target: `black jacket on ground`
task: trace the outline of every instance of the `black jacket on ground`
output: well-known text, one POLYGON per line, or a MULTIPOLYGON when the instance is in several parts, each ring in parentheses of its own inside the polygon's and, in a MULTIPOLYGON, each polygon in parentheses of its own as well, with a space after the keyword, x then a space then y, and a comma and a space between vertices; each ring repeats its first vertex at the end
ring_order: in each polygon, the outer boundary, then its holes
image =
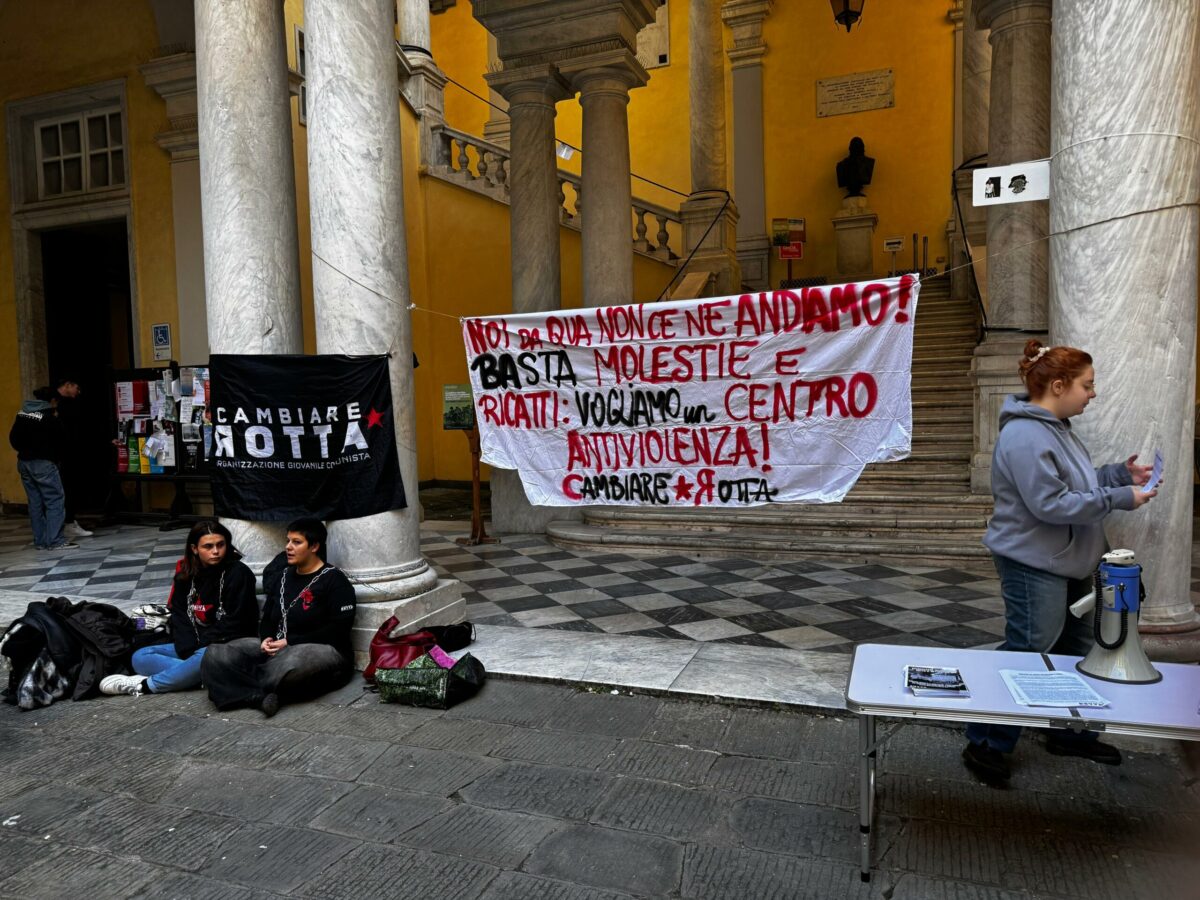
POLYGON ((10 430, 9 441, 21 461, 46 460, 57 462, 61 460, 66 442, 66 433, 50 404, 39 400, 25 401, 10 430))
POLYGON ((287 640, 289 644, 320 643, 331 645, 349 662, 353 662, 351 631, 355 617, 356 601, 353 586, 341 570, 332 567, 317 579, 317 572, 299 576, 286 562, 286 556, 280 554, 264 570, 263 579, 265 599, 259 630, 259 638, 274 638, 279 634, 282 615, 280 599, 281 582, 283 587, 283 605, 289 608, 287 616, 287 640))
POLYGON ((182 575, 182 559, 176 566, 176 575, 167 604, 170 611, 170 626, 176 652, 180 659, 187 659, 200 647, 244 637, 254 637, 258 630, 259 609, 255 593, 255 578, 251 570, 239 560, 228 560, 216 569, 205 567, 196 578, 197 594, 193 604, 194 622, 188 612, 188 599, 193 583, 192 579, 182 575), (224 575, 223 587, 220 580, 223 571, 224 575))
POLYGON ((66 679, 72 699, 85 699, 98 693, 100 680, 107 675, 127 672, 136 629, 136 623, 117 608, 107 604, 87 602, 71 603, 67 598, 58 597, 29 604, 24 615, 11 624, 5 634, 3 653, 12 663, 6 700, 16 703, 17 688, 44 651, 51 658, 58 675, 66 679))

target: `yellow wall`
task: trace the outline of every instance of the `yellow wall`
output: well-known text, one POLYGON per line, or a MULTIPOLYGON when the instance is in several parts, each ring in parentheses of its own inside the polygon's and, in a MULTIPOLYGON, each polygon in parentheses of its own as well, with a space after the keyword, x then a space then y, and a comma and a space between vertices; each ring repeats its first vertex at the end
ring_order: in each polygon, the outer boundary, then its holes
MULTIPOLYGON (((911 232, 930 236, 929 265, 947 254, 945 227, 950 214, 954 74, 953 35, 945 0, 914 0, 910 3, 869 3, 863 19, 849 34, 835 26, 828 3, 776 3, 764 26, 764 131, 767 228, 772 217, 807 219, 806 260, 793 264, 794 277, 825 275, 836 281, 836 244, 831 218, 840 207, 842 192, 836 187, 835 164, 846 155, 850 137, 861 136, 876 164, 873 185, 865 191, 879 219, 874 239, 876 272, 886 272, 891 257, 881 251, 884 236, 904 235, 906 265, 911 263, 911 232), (889 67, 895 72, 895 108, 817 119, 815 92, 817 79, 889 67)), ((651 70, 648 85, 632 90, 628 110, 632 172, 678 191, 690 191, 687 0, 669 0, 671 64, 651 70)), ((451 77, 485 96, 486 32, 462 4, 432 19, 434 58, 451 77)), ((452 85, 446 88, 446 118, 451 127, 481 135, 488 108, 452 85)), ((579 147, 581 143, 581 109, 576 97, 557 104, 557 138, 579 147)), ((634 178, 633 195, 676 209, 681 197, 634 178)), ((733 157, 732 78, 726 64, 728 140, 731 190, 733 157)), ((786 262, 772 261, 771 281, 786 277, 786 262)), ((579 155, 560 166, 578 172, 579 155)))
MULTIPOLYGON (((868 155, 876 159, 872 185, 864 190, 879 219, 874 240, 874 270, 885 273, 891 256, 881 251, 884 236, 904 235, 907 265, 911 265, 911 233, 916 232, 930 237, 929 265, 948 254, 945 230, 951 207, 954 60, 953 33, 943 0, 919 0, 906 3, 868 3, 861 23, 849 34, 835 27, 828 3, 776 3, 763 32, 768 51, 764 61, 764 107, 767 216, 807 218, 806 260, 794 265, 795 278, 837 272, 832 216, 839 209, 842 192, 836 187, 835 164, 846 155, 850 137, 863 137, 868 155), (892 67, 895 80, 895 108, 817 119, 815 81, 828 77, 892 67)), ((772 281, 786 277, 786 262, 772 262, 772 281)))
MULTIPOLYGON (((134 258, 134 342, 142 361, 153 359, 149 323, 169 322, 178 334, 169 158, 153 141, 154 135, 168 128, 164 103, 145 83, 136 66, 147 61, 159 41, 149 3, 130 3, 125 0, 90 0, 85 4, 63 0, 0 4, 0 104, 105 81, 125 78, 127 159, 129 168, 134 258)), ((6 118, 0 118, 0 147, 6 148, 4 164, 0 169, 0 321, 0 354, 11 363, 0 368, 0 421, 10 423, 23 398, 19 377, 15 293, 12 252, 6 118)), ((25 498, 15 471, 15 454, 5 442, 0 447, 0 501, 24 503, 25 498)))

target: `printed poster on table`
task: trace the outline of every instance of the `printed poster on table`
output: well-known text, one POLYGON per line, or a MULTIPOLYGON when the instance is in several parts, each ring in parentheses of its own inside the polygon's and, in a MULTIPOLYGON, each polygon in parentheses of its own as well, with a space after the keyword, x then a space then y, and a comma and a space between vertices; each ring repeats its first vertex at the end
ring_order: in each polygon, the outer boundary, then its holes
POLYGON ((362 517, 406 506, 397 453, 387 356, 212 355, 210 365, 211 452, 209 456, 215 512, 221 516, 262 521, 284 521, 306 515, 328 520, 362 517))
POLYGON ((603 505, 748 507, 780 502, 840 502, 867 464, 905 459, 911 448, 911 356, 919 280, 910 275, 876 281, 697 300, 466 319, 463 330, 484 463, 519 471, 528 500, 539 506, 603 505))

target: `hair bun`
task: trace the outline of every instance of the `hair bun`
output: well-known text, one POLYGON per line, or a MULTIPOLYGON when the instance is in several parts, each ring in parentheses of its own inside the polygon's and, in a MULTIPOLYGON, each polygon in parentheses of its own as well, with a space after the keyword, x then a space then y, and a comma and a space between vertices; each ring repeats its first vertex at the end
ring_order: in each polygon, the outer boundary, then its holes
POLYGON ((1035 339, 1029 339, 1024 348, 1024 359, 1031 360, 1036 358, 1039 352, 1044 346, 1041 342, 1035 339))

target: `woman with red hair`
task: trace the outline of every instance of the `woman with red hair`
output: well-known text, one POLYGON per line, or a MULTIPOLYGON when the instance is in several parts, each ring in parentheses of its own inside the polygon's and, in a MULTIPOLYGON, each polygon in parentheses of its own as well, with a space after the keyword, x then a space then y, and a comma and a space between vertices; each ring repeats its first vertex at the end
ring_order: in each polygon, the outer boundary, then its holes
MULTIPOLYGON (((1136 510, 1157 494, 1137 489, 1149 480, 1151 467, 1136 464, 1137 456, 1096 468, 1069 420, 1082 413, 1096 395, 1091 355, 1071 347, 1048 347, 1030 339, 1018 368, 1028 393, 1009 396, 1003 406, 991 470, 994 511, 984 538, 999 575, 1006 612, 1006 632, 999 649, 1085 656, 1092 644, 1091 624, 1069 615, 1068 606, 1092 590, 1092 575, 1107 547, 1102 521, 1113 510, 1136 510)), ((1014 726, 979 724, 967 728, 968 744, 962 754, 968 767, 987 782, 1007 781, 1011 773, 1007 756, 1014 748, 1021 730, 1014 726)), ((1056 755, 1077 756, 1112 765, 1121 763, 1119 750, 1098 741, 1096 732, 1048 731, 1046 748, 1056 755)))

